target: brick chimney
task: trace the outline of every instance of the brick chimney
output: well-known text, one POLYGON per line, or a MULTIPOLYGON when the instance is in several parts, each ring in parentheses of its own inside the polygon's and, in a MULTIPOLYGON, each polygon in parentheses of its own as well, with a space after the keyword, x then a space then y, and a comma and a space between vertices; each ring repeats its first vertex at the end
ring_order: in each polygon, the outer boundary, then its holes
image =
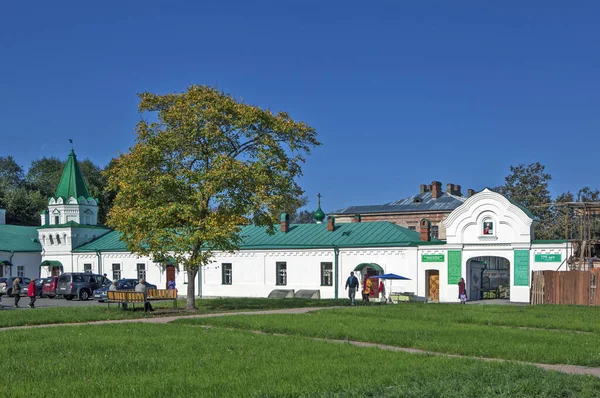
POLYGON ((289 216, 287 213, 282 213, 280 219, 280 231, 284 233, 287 233, 289 230, 290 217, 289 216))
POLYGON ((429 186, 425 184, 421 184, 420 187, 420 194, 424 194, 424 193, 429 191, 430 186, 429 186))
POLYGON ((420 222, 420 237, 421 241, 428 242, 430 241, 430 228, 431 224, 429 220, 427 219, 421 219, 420 222))
POLYGON ((352 222, 357 222, 357 223, 361 222, 361 215, 359 214, 355 214, 352 220, 352 222))
POLYGON ((453 191, 455 196, 462 196, 461 187, 460 185, 454 185, 454 189, 453 191))
POLYGON ((329 216, 327 220, 327 231, 334 231, 335 229, 335 217, 333 216, 329 216))
POLYGON ((433 181, 431 185, 432 198, 435 199, 441 197, 442 193, 442 191, 441 182, 435 181, 433 181))
POLYGON ((455 188, 454 184, 448 183, 447 186, 446 193, 451 194, 453 194, 455 188))
POLYGON ((475 190, 471 189, 468 189, 468 197, 470 197, 474 195, 476 193, 475 190))

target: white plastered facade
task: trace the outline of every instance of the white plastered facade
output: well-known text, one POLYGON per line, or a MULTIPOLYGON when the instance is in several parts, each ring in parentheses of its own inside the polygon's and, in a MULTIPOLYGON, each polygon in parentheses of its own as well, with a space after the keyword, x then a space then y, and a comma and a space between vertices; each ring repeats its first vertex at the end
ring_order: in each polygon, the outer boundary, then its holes
MULTIPOLYGON (((364 263, 376 263, 387 273, 394 273, 410 279, 403 281, 391 281, 391 292, 409 292, 424 298, 428 297, 428 274, 436 271, 439 276, 439 302, 458 302, 458 278, 462 276, 468 283, 469 264, 472 259, 488 256, 506 258, 510 264, 510 300, 514 302, 529 302, 530 272, 537 270, 557 270, 567 255, 567 243, 555 242, 533 243, 533 219, 523 210, 500 195, 486 189, 466 200, 464 204, 452 212, 444 222, 447 233, 447 242, 443 244, 424 243, 417 246, 340 248, 337 252, 332 248, 264 250, 243 250, 233 253, 216 252, 213 261, 199 272, 196 291, 203 296, 220 297, 267 297, 274 289, 319 290, 321 298, 333 298, 337 295, 341 298, 345 297, 344 285, 349 274, 358 265, 364 263), (333 285, 322 286, 321 263, 332 263, 333 285), (277 261, 286 263, 286 285, 277 285, 277 261), (515 284, 515 252, 530 257, 528 262, 521 259, 518 284, 515 284), (224 283, 222 264, 231 264, 231 284, 224 283), (484 224, 492 222, 493 229, 484 234, 484 224), (456 253, 460 253, 460 264, 456 263, 456 253), (550 259, 555 261, 538 262, 539 258, 550 259), (449 262, 449 256, 454 256, 454 263, 449 262)), ((89 263, 93 272, 106 273, 111 280, 115 275, 112 271, 118 269, 121 278, 138 277, 141 266, 148 281, 162 287, 166 285, 166 269, 151 259, 124 252, 77 253, 71 250, 82 241, 108 232, 102 229, 80 227, 75 230, 40 228, 40 242, 48 242, 47 234, 65 234, 66 238, 61 245, 44 245, 42 260, 58 260, 64 265, 64 272, 83 272, 89 263)), ((182 269, 175 273, 177 286, 182 295, 186 293, 187 273, 182 269)), ((50 272, 42 267, 43 274, 50 272)))

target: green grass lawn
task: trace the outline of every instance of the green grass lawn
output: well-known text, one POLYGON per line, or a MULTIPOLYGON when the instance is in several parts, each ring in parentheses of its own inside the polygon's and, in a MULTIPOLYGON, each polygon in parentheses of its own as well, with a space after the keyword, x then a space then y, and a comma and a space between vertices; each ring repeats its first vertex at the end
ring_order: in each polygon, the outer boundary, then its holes
MULTIPOLYGON (((149 313, 141 311, 122 310, 114 305, 109 309, 107 305, 100 303, 87 307, 37 308, 32 310, 27 308, 20 310, 0 310, 0 328, 19 326, 64 323, 76 323, 94 321, 168 316, 182 316, 206 313, 224 312, 307 307, 319 307, 343 305, 347 305, 347 300, 276 299, 256 298, 251 299, 243 298, 227 298, 223 299, 205 299, 196 301, 198 311, 187 311, 183 310, 173 311, 171 302, 157 302, 152 304, 157 311, 149 313)), ((180 309, 185 308, 185 301, 180 301, 178 305, 180 309)), ((141 305, 136 305, 140 309, 141 305)))
POLYGON ((315 341, 293 336, 272 336, 178 324, 120 324, 3 331, 3 357, 10 360, 0 361, 3 395, 13 397, 48 396, 151 397, 297 397, 301 396, 342 397, 374 396, 381 397, 520 397, 527 396, 550 397, 597 397, 600 393, 600 378, 567 375, 512 363, 489 363, 473 360, 417 355, 315 341))
POLYGON ((586 328, 593 330, 598 326, 587 324, 590 317, 598 313, 597 308, 576 308, 567 312, 565 307, 514 307, 498 306, 493 308, 473 306, 408 304, 408 305, 361 307, 329 310, 299 315, 261 315, 195 319, 180 319, 177 323, 200 325, 207 324, 223 327, 302 336, 373 342, 402 347, 409 347, 445 353, 545 363, 575 364, 595 367, 600 366, 600 333, 577 333, 569 329, 569 321, 575 330, 586 328), (561 330, 534 330, 515 327, 498 327, 497 325, 532 326, 539 327, 543 325, 561 330))

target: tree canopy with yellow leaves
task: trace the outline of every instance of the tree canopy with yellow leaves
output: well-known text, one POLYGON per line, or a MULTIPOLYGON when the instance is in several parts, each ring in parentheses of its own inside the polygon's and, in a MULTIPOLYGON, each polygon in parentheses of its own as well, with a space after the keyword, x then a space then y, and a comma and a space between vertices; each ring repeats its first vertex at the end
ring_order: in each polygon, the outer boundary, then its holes
POLYGON ((251 223, 269 228, 272 233, 278 221, 277 212, 303 193, 296 180, 302 173, 301 167, 312 148, 319 145, 315 129, 302 122, 296 122, 285 112, 274 113, 245 103, 212 87, 192 85, 183 93, 159 95, 146 92, 139 95, 140 99, 139 109, 141 113, 155 113, 154 121, 141 120, 136 127, 137 140, 129 152, 119 156, 108 175, 109 188, 118 192, 108 218, 108 225, 122 233, 123 240, 131 251, 137 254, 150 256, 157 261, 172 257, 188 272, 187 308, 195 308, 195 278, 200 267, 209 264, 215 251, 236 251, 241 243, 240 227, 251 223))

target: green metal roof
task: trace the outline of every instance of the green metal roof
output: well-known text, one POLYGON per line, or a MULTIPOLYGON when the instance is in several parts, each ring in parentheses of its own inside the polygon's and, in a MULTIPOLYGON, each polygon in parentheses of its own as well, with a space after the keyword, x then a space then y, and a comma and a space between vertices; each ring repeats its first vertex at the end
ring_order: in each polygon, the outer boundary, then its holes
POLYGON ((567 243, 567 240, 561 239, 558 239, 554 240, 532 240, 531 244, 555 244, 560 243, 558 244, 567 243))
POLYGON ((31 226, 24 226, 8 225, 2 224, 0 227, 0 251, 11 252, 41 252, 42 247, 38 239, 38 234, 37 227, 31 226))
POLYGON ((46 260, 40 264, 40 268, 42 266, 47 266, 51 269, 53 269, 58 268, 63 269, 63 266, 61 262, 60 261, 46 260))
POLYGON ((58 186, 55 194, 55 198, 63 197, 68 198, 72 197, 76 198, 83 197, 87 199, 90 195, 87 186, 80 169, 74 151, 71 150, 58 186))
POLYGON ((368 267, 372 268, 373 269, 378 272, 382 272, 383 273, 384 271, 382 267, 375 263, 361 263, 354 268, 354 271, 356 271, 360 272, 363 268, 368 267))
MULTIPOLYGON (((260 249, 291 249, 314 248, 327 248, 338 247, 342 248, 363 247, 384 247, 417 246, 422 243, 419 233, 389 222, 372 222, 368 223, 343 223, 336 226, 335 231, 327 231, 327 224, 291 224, 288 233, 277 231, 274 235, 269 235, 264 227, 250 226, 243 227, 241 232, 242 242, 240 246, 241 250, 260 249)), ((123 252, 127 251, 124 243, 120 241, 120 232, 113 231, 77 248, 74 252, 106 251, 123 252)))

